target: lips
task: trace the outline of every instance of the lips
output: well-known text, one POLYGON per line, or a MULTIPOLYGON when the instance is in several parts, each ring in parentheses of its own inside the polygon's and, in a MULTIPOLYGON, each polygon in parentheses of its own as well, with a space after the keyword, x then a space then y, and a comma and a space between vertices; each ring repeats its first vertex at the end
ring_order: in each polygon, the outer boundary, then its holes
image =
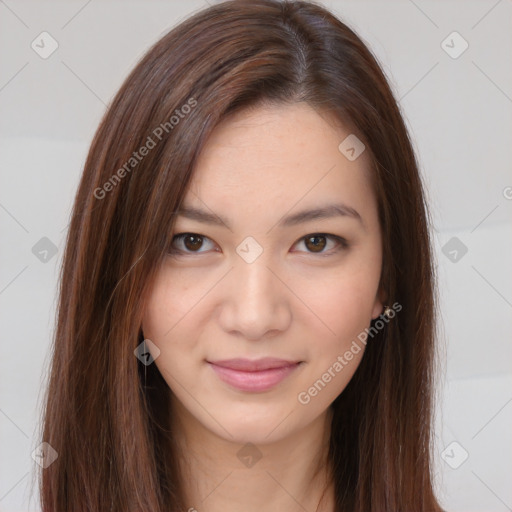
POLYGON ((298 363, 297 361, 292 361, 274 358, 265 358, 257 360, 240 359, 233 359, 216 361, 212 361, 211 364, 225 368, 242 371, 249 372, 259 371, 271 369, 281 368, 294 365, 298 363))
POLYGON ((212 361, 207 362, 221 380, 231 386, 239 390, 251 392, 258 392, 267 391, 271 389, 281 382, 298 368, 301 362, 274 358, 264 358, 259 360, 235 359, 212 361))

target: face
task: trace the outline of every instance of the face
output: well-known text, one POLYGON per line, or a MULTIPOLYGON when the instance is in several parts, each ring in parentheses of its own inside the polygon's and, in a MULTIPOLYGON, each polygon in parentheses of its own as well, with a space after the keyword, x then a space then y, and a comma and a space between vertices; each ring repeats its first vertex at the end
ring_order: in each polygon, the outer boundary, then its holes
POLYGON ((144 315, 143 333, 160 351, 154 361, 173 393, 173 412, 190 428, 204 429, 232 442, 262 444, 276 441, 304 429, 325 414, 330 404, 343 391, 360 363, 365 346, 357 337, 383 309, 379 291, 382 252, 376 200, 370 185, 368 152, 364 150, 357 159, 349 159, 337 148, 352 131, 303 103, 285 106, 264 107, 239 113, 218 125, 203 150, 177 220, 169 253, 157 274, 144 315))

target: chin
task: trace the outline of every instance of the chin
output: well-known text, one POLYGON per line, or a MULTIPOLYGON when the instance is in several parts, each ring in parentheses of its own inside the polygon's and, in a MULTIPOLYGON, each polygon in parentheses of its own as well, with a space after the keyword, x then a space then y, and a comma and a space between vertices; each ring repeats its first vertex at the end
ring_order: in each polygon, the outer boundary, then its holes
POLYGON ((257 445, 262 445, 278 441, 290 434, 290 430, 291 424, 286 420, 287 416, 293 416, 287 412, 284 415, 284 410, 281 406, 273 413, 269 413, 267 405, 265 413, 262 409, 261 414, 257 414, 258 408, 251 404, 246 404, 252 409, 252 414, 241 411, 239 407, 234 410, 232 414, 224 414, 220 417, 215 417, 218 422, 209 422, 209 426, 217 435, 230 442, 243 445, 247 443, 251 443, 257 445))
POLYGON ((223 429, 217 429, 216 433, 226 441, 243 446, 249 443, 258 446, 269 444, 282 440, 288 433, 287 431, 279 429, 278 431, 274 430, 279 423, 279 421, 277 421, 271 425, 267 423, 255 424, 248 426, 245 423, 229 425, 226 428, 231 435, 227 434, 223 429))

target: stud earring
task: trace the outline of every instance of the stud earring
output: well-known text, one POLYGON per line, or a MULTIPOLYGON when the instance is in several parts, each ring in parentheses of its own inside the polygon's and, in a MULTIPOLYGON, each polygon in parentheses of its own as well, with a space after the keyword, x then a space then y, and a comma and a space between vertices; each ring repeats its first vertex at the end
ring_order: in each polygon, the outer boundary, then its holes
POLYGON ((385 306, 385 308, 383 314, 389 318, 393 317, 390 315, 394 312, 393 311, 389 306, 385 306))

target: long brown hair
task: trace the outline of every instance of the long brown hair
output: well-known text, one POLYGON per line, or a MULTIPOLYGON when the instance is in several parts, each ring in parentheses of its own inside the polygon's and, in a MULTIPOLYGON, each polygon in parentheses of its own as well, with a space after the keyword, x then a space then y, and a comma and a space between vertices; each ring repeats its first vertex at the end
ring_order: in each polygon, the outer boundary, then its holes
POLYGON ((390 304, 398 302, 404 309, 368 343, 362 362, 348 386, 334 401, 329 456, 333 471, 337 512, 429 512, 442 510, 434 497, 431 466, 433 373, 435 349, 435 289, 427 210, 416 158, 400 110, 382 71, 369 49, 351 29, 320 5, 305 1, 235 0, 214 5, 193 15, 160 39, 139 62, 113 100, 93 139, 75 201, 62 268, 57 323, 49 382, 42 417, 41 441, 48 442, 59 457, 40 474, 40 493, 43 512, 128 511, 184 511, 191 506, 184 503, 175 439, 169 425, 170 390, 155 365, 144 366, 133 353, 141 341, 141 319, 153 278, 172 239, 175 215, 187 190, 198 154, 215 126, 233 112, 258 105, 305 102, 352 125, 372 155, 372 184, 376 194, 383 241, 382 285, 390 304))

